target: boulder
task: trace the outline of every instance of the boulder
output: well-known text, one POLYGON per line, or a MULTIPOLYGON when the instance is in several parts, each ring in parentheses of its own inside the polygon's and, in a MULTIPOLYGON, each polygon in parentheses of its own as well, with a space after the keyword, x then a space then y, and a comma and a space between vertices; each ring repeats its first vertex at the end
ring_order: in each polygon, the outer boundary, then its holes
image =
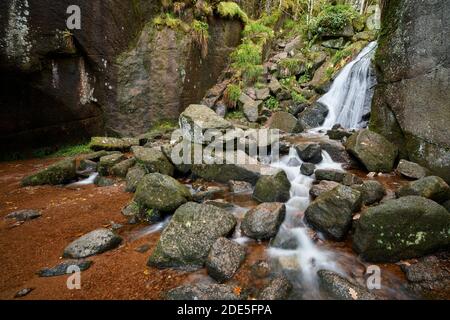
POLYGON ((277 129, 287 133, 299 133, 303 131, 303 127, 299 124, 298 120, 291 114, 287 112, 280 111, 273 114, 271 118, 268 121, 268 127, 271 129, 277 129))
POLYGON ((132 158, 125 160, 115 165, 111 168, 111 174, 118 177, 124 178, 126 177, 129 170, 131 168, 135 165, 136 161, 136 159, 135 158, 132 158))
POLYGON ((146 169, 143 165, 139 164, 137 164, 132 168, 128 170, 126 177, 126 187, 125 191, 128 192, 134 193, 139 183, 146 174, 148 173, 146 169))
POLYGON ((333 181, 329 181, 321 180, 320 183, 313 185, 310 190, 309 193, 314 199, 318 197, 322 194, 332 190, 341 184, 338 183, 333 181))
POLYGON ((380 182, 373 180, 367 180, 369 181, 365 181, 360 185, 353 186, 356 190, 360 191, 362 196, 362 201, 364 205, 371 205, 375 203, 379 202, 383 199, 386 194, 386 190, 384 186, 380 182))
POLYGON ((312 163, 305 163, 307 162, 301 164, 300 170, 301 174, 308 176, 310 176, 314 174, 316 167, 316 165, 312 163))
POLYGON ((256 94, 256 99, 262 101, 263 101, 269 98, 270 96, 270 89, 267 87, 263 87, 265 88, 258 89, 257 88, 255 92, 256 94))
POLYGON ((260 202, 287 202, 290 198, 290 192, 291 184, 287 177, 286 173, 280 169, 278 172, 272 175, 266 175, 261 177, 256 184, 253 196, 254 199, 260 202))
POLYGON ((361 193, 358 191, 346 186, 337 186, 337 187, 327 192, 322 194, 312 202, 305 212, 305 217, 308 224, 332 239, 340 241, 344 239, 351 226, 353 217, 353 213, 357 212, 361 207, 361 193))
POLYGON ((118 151, 125 152, 130 149, 132 145, 140 145, 138 140, 131 141, 133 140, 125 140, 120 138, 108 137, 92 137, 89 145, 92 150, 97 151, 101 150, 110 151, 118 151))
POLYGON ((125 156, 120 153, 116 153, 118 154, 112 154, 107 156, 101 157, 98 166, 98 171, 101 176, 108 176, 111 172, 112 167, 121 162, 125 160, 125 156))
POLYGON ((210 130, 216 130, 220 132, 224 132, 229 129, 233 128, 232 124, 223 118, 219 116, 211 109, 203 105, 191 105, 180 115, 179 120, 181 129, 185 138, 189 138, 192 142, 200 144, 206 144, 209 142, 204 136, 205 131, 210 130))
POLYGON ((370 292, 364 287, 357 283, 349 280, 338 274, 334 272, 325 270, 318 271, 319 286, 321 290, 327 298, 334 300, 375 300, 378 298, 370 292))
POLYGON ((332 140, 327 140, 329 141, 322 141, 319 143, 323 151, 327 152, 331 159, 336 162, 341 163, 348 167, 352 167, 356 161, 352 159, 341 142, 332 140))
POLYGON ((342 181, 342 184, 348 186, 359 185, 363 183, 363 180, 358 176, 354 174, 350 173, 346 173, 342 181))
POLYGON ((66 160, 60 161, 50 166, 45 169, 40 171, 35 174, 25 177, 22 181, 22 186, 52 185, 58 185, 67 183, 77 178, 76 169, 76 161, 73 159, 68 159, 66 160))
POLYGON ((317 181, 321 181, 324 180, 328 181, 332 181, 340 183, 343 181, 345 176, 346 176, 346 172, 344 171, 329 169, 317 169, 315 172, 315 176, 317 181))
POLYGON ((320 126, 324 123, 327 116, 329 112, 328 108, 322 104, 317 102, 313 105, 305 109, 298 117, 300 123, 303 128, 315 128, 320 126))
POLYGON ((122 238, 118 236, 110 230, 106 229, 98 229, 87 234, 77 239, 71 243, 64 249, 63 256, 65 258, 70 258, 77 259, 84 258, 102 253, 115 248, 119 246, 122 242, 122 238))
POLYGON ((69 268, 74 266, 78 267, 80 271, 84 271, 88 269, 92 264, 93 262, 89 260, 69 260, 61 263, 53 267, 49 268, 45 268, 38 271, 37 273, 39 277, 51 277, 60 276, 72 273, 73 272, 67 272, 69 268))
POLYGON ((246 252, 244 247, 234 241, 224 238, 219 238, 213 245, 206 261, 206 267, 209 275, 214 279, 220 283, 226 282, 233 277, 245 259, 246 252))
POLYGON ((397 172, 403 176, 412 179, 421 179, 429 175, 429 173, 427 169, 423 167, 416 163, 401 159, 397 167, 397 172))
POLYGON ((259 106, 261 105, 262 101, 257 101, 251 100, 253 101, 244 104, 242 108, 243 108, 244 115, 246 116, 247 120, 251 122, 255 122, 258 120, 259 116, 259 106))
POLYGON ((173 289, 169 291, 166 295, 166 300, 182 300, 186 301, 219 300, 239 300, 239 298, 234 291, 233 287, 227 285, 213 284, 196 284, 194 285, 184 285, 173 289))
POLYGON ((134 197, 134 201, 144 208, 157 210, 162 212, 166 212, 170 213, 174 211, 179 207, 187 202, 191 199, 191 194, 188 188, 171 177, 157 173, 145 175, 139 183, 134 197))
POLYGON ((404 186, 399 189, 396 193, 398 197, 413 196, 419 196, 423 197, 439 202, 444 202, 450 199, 450 188, 446 182, 442 178, 434 176, 429 176, 416 181, 411 182, 404 186))
POLYGON ((378 134, 366 129, 355 133, 347 140, 346 147, 347 151, 361 161, 368 171, 373 172, 385 172, 387 173, 392 172, 398 153, 398 148, 385 138, 378 134))
POLYGON ((426 198, 414 196, 408 196, 394 200, 390 200, 378 206, 368 208, 361 216, 357 222, 353 239, 353 247, 365 260, 376 262, 395 262, 404 259, 419 257, 450 246, 450 213, 438 204, 426 198))
POLYGON ((311 143, 313 144, 308 144, 298 145, 296 146, 296 150, 299 156, 302 161, 317 164, 323 161, 322 152, 322 150, 319 144, 311 143))
POLYGON ((233 231, 236 224, 236 220, 234 216, 223 209, 214 206, 189 202, 183 205, 176 211, 169 224, 164 230, 156 247, 148 261, 148 265, 160 268, 184 268, 186 269, 199 268, 203 266, 213 245, 219 237, 223 237, 229 234, 233 231))
POLYGON ((269 83, 269 89, 272 94, 276 96, 282 89, 282 87, 278 80, 276 78, 272 78, 270 82, 269 83))
POLYGON ((228 184, 231 192, 236 193, 249 193, 253 191, 253 187, 251 183, 243 181, 230 180, 228 184))
POLYGON ((259 300, 286 300, 291 292, 293 287, 287 278, 283 276, 278 276, 270 282, 268 286, 263 289, 259 295, 259 300))
POLYGON ((170 176, 174 175, 175 168, 172 164, 160 149, 154 148, 150 148, 140 147, 132 147, 132 151, 135 157, 137 162, 141 164, 146 168, 149 173, 159 173, 170 176))
POLYGON ((20 222, 32 220, 38 218, 42 216, 42 214, 40 211, 29 209, 24 209, 26 210, 21 210, 10 213, 4 217, 7 219, 13 219, 20 222))
POLYGON ((276 236, 279 228, 283 222, 285 217, 286 209, 285 205, 281 203, 264 203, 248 211, 245 215, 241 225, 242 232, 247 236, 254 239, 261 240, 269 239, 276 236))
POLYGON ((301 162, 296 158, 291 158, 288 163, 287 165, 290 167, 299 167, 301 166, 301 162))
POLYGON ((95 179, 94 182, 95 185, 99 187, 107 187, 112 186, 115 184, 115 180, 110 178, 98 175, 95 179))

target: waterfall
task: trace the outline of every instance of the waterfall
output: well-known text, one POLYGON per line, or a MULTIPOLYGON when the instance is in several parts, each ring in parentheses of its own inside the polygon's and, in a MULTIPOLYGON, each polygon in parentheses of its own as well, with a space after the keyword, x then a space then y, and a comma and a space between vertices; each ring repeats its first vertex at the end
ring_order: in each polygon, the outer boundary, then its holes
POLYGON ((336 124, 340 124, 343 128, 356 129, 366 127, 367 122, 363 120, 364 115, 369 114, 376 80, 372 73, 371 66, 371 61, 377 47, 377 42, 371 42, 361 53, 340 72, 334 81, 328 93, 319 99, 318 102, 328 107, 329 113, 323 125, 320 129, 330 129, 336 124))

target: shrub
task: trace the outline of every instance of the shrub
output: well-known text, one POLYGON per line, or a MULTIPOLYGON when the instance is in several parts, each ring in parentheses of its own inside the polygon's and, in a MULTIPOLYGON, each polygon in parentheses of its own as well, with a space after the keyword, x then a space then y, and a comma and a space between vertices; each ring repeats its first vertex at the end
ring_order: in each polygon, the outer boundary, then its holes
POLYGON ((270 97, 269 99, 265 101, 265 107, 269 109, 274 111, 279 109, 279 105, 280 105, 278 100, 274 97, 270 97))
POLYGON ((294 102, 296 103, 303 104, 301 103, 306 103, 307 101, 307 100, 302 94, 295 92, 297 91, 292 91, 291 94, 292 97, 294 102))
POLYGON ((243 33, 243 37, 244 37, 251 40, 256 43, 263 44, 265 44, 269 39, 273 38, 275 34, 273 30, 270 28, 261 23, 257 22, 249 22, 245 27, 243 33))
POLYGON ((217 5, 217 10, 220 16, 224 18, 238 18, 244 23, 248 23, 249 19, 246 13, 241 9, 237 3, 233 2, 220 2, 218 6, 217 5))
POLYGON ((206 23, 198 20, 194 20, 192 24, 192 29, 193 39, 197 45, 200 49, 202 58, 206 58, 206 57, 208 53, 209 29, 209 25, 206 23))
POLYGON ((346 5, 328 5, 317 17, 312 24, 312 33, 315 34, 333 33, 344 30, 345 26, 352 23, 353 19, 357 18, 358 14, 352 6, 346 5))
POLYGON ((225 103, 226 103, 228 107, 233 109, 236 108, 237 104, 242 93, 242 91, 239 85, 234 84, 230 84, 225 91, 224 96, 225 103))
POLYGON ((238 71, 246 82, 249 83, 257 81, 263 72, 262 59, 262 50, 261 46, 259 46, 248 40, 247 40, 236 49, 231 55, 232 67, 238 71))

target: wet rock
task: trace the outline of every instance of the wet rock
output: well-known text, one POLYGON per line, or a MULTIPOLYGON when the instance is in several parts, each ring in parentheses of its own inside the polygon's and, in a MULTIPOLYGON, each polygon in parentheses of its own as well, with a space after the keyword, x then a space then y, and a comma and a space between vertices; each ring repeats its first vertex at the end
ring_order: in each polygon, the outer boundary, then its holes
POLYGON ((270 275, 271 271, 271 270, 270 266, 268 262, 264 260, 259 260, 251 266, 251 271, 253 276, 257 278, 262 279, 266 278, 270 275))
POLYGON ((125 152, 129 150, 132 145, 139 145, 139 141, 123 140, 125 139, 110 137, 92 137, 90 144, 90 148, 95 151, 101 150, 110 151, 118 151, 125 152))
POLYGON ((324 180, 328 181, 332 181, 340 183, 343 181, 346 174, 346 172, 338 170, 328 169, 319 169, 315 171, 315 174, 316 180, 320 181, 324 180))
POLYGON ((299 133, 303 131, 303 127, 299 124, 298 120, 291 114, 287 112, 280 111, 273 114, 271 118, 269 119, 268 124, 269 128, 272 129, 277 129, 287 133, 299 133))
POLYGON ((322 154, 322 150, 319 144, 307 144, 305 145, 298 145, 296 146, 296 150, 299 156, 304 162, 308 162, 316 164, 317 164, 323 161, 322 154))
POLYGON ((308 176, 312 176, 314 173, 316 169, 316 165, 312 163, 308 163, 306 162, 302 164, 300 170, 301 174, 308 176))
POLYGON ((205 144, 209 142, 204 138, 203 134, 208 130, 216 130, 220 132, 224 132, 228 129, 232 129, 232 124, 226 120, 217 115, 214 111, 206 106, 202 105, 190 105, 180 116, 179 120, 180 122, 181 129, 186 137, 190 137, 191 141, 195 143, 201 144, 205 144))
POLYGON ((288 163, 288 166, 291 167, 297 167, 301 166, 301 162, 296 158, 291 158, 288 163))
POLYGON ((398 153, 398 148, 385 138, 377 133, 365 129, 354 134, 347 140, 346 147, 347 151, 361 161, 369 172, 383 172, 387 173, 392 172, 398 153))
POLYGON ((140 209, 139 205, 136 202, 132 201, 129 204, 122 208, 121 213, 126 217, 138 216, 139 215, 141 210, 140 209))
POLYGON ((231 192, 236 193, 250 193, 253 191, 253 187, 251 183, 243 181, 241 181, 231 180, 228 184, 231 192))
POLYGON ((115 184, 115 180, 113 179, 101 176, 97 176, 94 181, 94 184, 99 187, 109 187, 114 185, 115 184))
POLYGON ((328 41, 323 41, 321 44, 323 47, 333 49, 339 50, 343 49, 345 43, 344 42, 344 38, 340 37, 341 38, 326 40, 328 41))
POLYGON ((327 181, 323 180, 318 184, 313 185, 309 192, 312 197, 315 198, 319 197, 322 194, 332 190, 341 184, 338 183, 333 181, 327 181))
MULTIPOLYGON (((91 160, 86 160, 82 159, 81 161, 80 159, 80 163, 78 167, 78 170, 82 172, 92 173, 97 171, 97 163, 91 160)), ((78 173, 79 175, 79 172, 78 173)))
POLYGON ((263 289, 259 296, 259 300, 284 300, 288 298, 293 286, 291 284, 284 276, 279 276, 271 281, 267 287, 263 289))
POLYGON ((223 199, 217 199, 213 200, 208 200, 203 203, 209 205, 210 205, 218 207, 222 209, 230 209, 234 207, 234 204, 230 203, 223 199))
POLYGON ((317 230, 324 233, 326 236, 339 241, 344 239, 351 226, 353 215, 356 212, 361 208, 361 193, 358 191, 346 186, 339 186, 329 191, 322 194, 309 206, 305 212, 306 221, 317 230))
POLYGON ((363 181, 361 178, 354 174, 350 173, 346 173, 342 181, 342 184, 348 186, 358 185, 363 183, 363 181))
POLYGON ((88 260, 68 260, 70 261, 65 261, 51 268, 46 268, 42 269, 36 273, 41 277, 52 277, 64 275, 65 275, 72 272, 67 272, 69 267, 74 268, 72 267, 77 267, 80 271, 84 271, 86 270, 91 266, 93 262, 88 260))
POLYGON ((101 157, 109 155, 116 153, 120 153, 117 151, 111 151, 102 150, 94 152, 79 156, 80 162, 82 162, 82 160, 87 160, 95 162, 97 162, 99 161, 101 157))
POLYGON ((327 135, 328 135, 330 139, 335 140, 342 140, 351 136, 352 134, 352 133, 340 127, 338 128, 334 128, 330 130, 327 131, 327 135))
POLYGON ((284 220, 286 211, 285 205, 281 203, 263 203, 245 214, 244 218, 241 224, 241 229, 245 235, 251 238, 259 240, 269 239, 276 236, 279 228, 284 220))
POLYGON ((171 177, 157 173, 153 173, 145 176, 139 183, 135 194, 134 201, 142 207, 149 209, 153 209, 169 213, 174 211, 179 207, 187 202, 191 199, 191 194, 188 188, 171 177))
POLYGON ((24 288, 17 292, 14 296, 14 298, 20 298, 24 297, 30 293, 35 289, 33 288, 24 288))
POLYGON ((184 285, 171 290, 166 294, 166 299, 169 300, 201 301, 204 300, 239 300, 239 297, 235 293, 233 287, 227 285, 213 284, 197 284, 193 285, 184 285))
POLYGON ((22 186, 52 185, 58 185, 67 183, 77 178, 76 169, 76 161, 73 159, 68 159, 56 163, 37 173, 30 176, 26 177, 22 180, 22 186))
POLYGON ((71 243, 64 249, 63 256, 65 258, 70 258, 77 259, 84 258, 95 255, 100 254, 113 249, 119 246, 122 242, 122 238, 118 236, 110 230, 106 229, 99 229, 91 232, 77 239, 71 243))
POLYGON ((383 199, 386 194, 386 190, 384 186, 380 182, 373 180, 367 180, 369 181, 364 181, 362 185, 353 186, 356 190, 360 191, 362 195, 362 200, 364 205, 371 205, 375 203, 379 202, 383 199))
POLYGON ((325 270, 318 271, 319 284, 320 288, 327 297, 327 298, 335 300, 375 300, 378 298, 370 292, 364 287, 359 284, 349 280, 334 272, 325 270))
POLYGON ((326 151, 329 155, 333 161, 344 164, 348 167, 349 167, 355 166, 356 161, 352 159, 341 142, 332 140, 327 140, 329 141, 324 141, 319 143, 323 151, 326 151))
POLYGON ((450 244, 450 236, 448 232, 450 228, 450 213, 437 203, 425 198, 414 196, 408 196, 399 199, 387 201, 379 206, 371 207, 364 211, 357 222, 353 239, 353 247, 365 260, 376 262, 391 262, 418 257, 435 252, 440 249, 447 248, 450 244))
POLYGON ((298 117, 299 121, 303 128, 315 128, 320 126, 324 123, 327 116, 329 112, 328 108, 326 106, 319 103, 315 103, 315 104, 309 107, 301 113, 298 117))
POLYGON ((429 176, 416 181, 411 182, 408 184, 400 188, 396 193, 398 197, 413 196, 419 196, 423 197, 439 202, 444 202, 450 199, 450 188, 446 182, 442 178, 435 176, 429 176))
POLYGON ((193 201, 198 202, 203 202, 206 200, 210 200, 218 196, 224 192, 224 188, 211 186, 204 190, 197 192, 193 195, 193 201))
POLYGON ((42 214, 40 211, 29 209, 24 209, 26 210, 21 210, 10 213, 4 217, 7 219, 14 219, 17 221, 22 221, 20 222, 32 220, 38 218, 42 216, 42 214))
POLYGON ((287 202, 290 197, 290 192, 291 184, 289 181, 285 172, 280 170, 275 174, 271 175, 263 176, 259 179, 255 187, 253 195, 254 199, 260 202, 287 202))
POLYGON ((154 148, 137 147, 133 147, 132 151, 136 158, 137 162, 143 165, 149 173, 159 173, 170 176, 174 175, 175 168, 172 164, 160 149, 154 148))
POLYGON ((136 252, 143 254, 147 252, 151 249, 151 245, 149 244, 145 244, 143 245, 142 245, 135 249, 136 252))
POLYGON ((125 160, 115 165, 111 168, 111 174, 118 177, 125 178, 130 168, 131 168, 135 165, 136 161, 136 159, 135 158, 131 158, 126 160, 125 160))
POLYGON ((236 218, 231 214, 224 210, 214 206, 189 202, 177 209, 168 226, 164 230, 156 247, 149 259, 148 265, 160 268, 199 268, 203 266, 212 247, 218 238, 223 237, 229 234, 233 231, 236 224, 236 218))
POLYGON ((121 162, 125 160, 125 156, 123 154, 117 153, 119 154, 114 154, 102 157, 100 159, 98 166, 98 171, 101 176, 106 176, 110 174, 111 172, 112 167, 121 162))
POLYGON ((429 256, 422 258, 417 262, 412 264, 402 264, 401 268, 404 272, 409 283, 407 287, 420 298, 433 299, 447 299, 450 295, 450 255, 448 252, 444 252, 435 256, 429 256))
POLYGON ((132 168, 128 170, 126 177, 126 187, 125 191, 128 192, 134 193, 139 183, 146 174, 148 173, 144 166, 140 164, 137 164, 132 168))
POLYGON ((272 239, 271 244, 272 247, 278 248, 286 250, 296 250, 298 247, 299 243, 298 239, 296 235, 292 230, 285 228, 281 227, 282 229, 277 233, 276 237, 272 239))
POLYGON ((429 175, 429 173, 427 169, 423 167, 416 163, 412 162, 402 159, 399 163, 397 168, 397 172, 401 174, 401 175, 411 179, 421 179, 429 175))
POLYGON ((226 282, 233 277, 245 259, 246 252, 244 247, 235 242, 225 238, 219 238, 213 245, 206 261, 206 267, 209 275, 220 283, 226 282))

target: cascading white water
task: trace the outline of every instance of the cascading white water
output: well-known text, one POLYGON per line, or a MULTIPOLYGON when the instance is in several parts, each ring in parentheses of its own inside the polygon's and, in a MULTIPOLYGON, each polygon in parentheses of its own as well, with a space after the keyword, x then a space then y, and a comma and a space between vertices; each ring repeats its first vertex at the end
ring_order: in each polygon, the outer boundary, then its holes
POLYGON ((375 53, 377 46, 377 42, 371 42, 361 53, 340 72, 334 81, 328 93, 321 97, 318 102, 328 107, 329 113, 323 125, 320 129, 330 129, 336 124, 340 124, 343 128, 355 129, 364 127, 367 123, 363 120, 363 116, 370 112, 371 103, 373 96, 376 80, 371 71, 371 61, 375 53))

